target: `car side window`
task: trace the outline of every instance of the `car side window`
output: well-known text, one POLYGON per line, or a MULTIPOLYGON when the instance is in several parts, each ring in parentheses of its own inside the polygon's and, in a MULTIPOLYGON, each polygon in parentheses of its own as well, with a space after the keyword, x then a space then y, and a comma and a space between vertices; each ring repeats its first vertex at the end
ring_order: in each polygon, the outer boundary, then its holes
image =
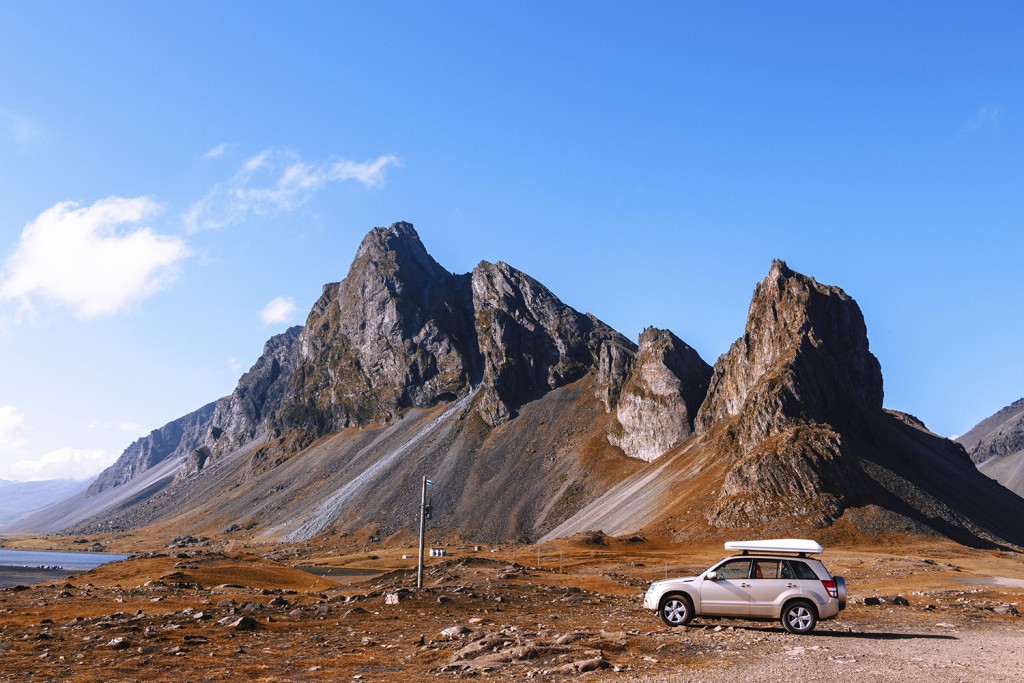
POLYGON ((721 565, 716 570, 718 579, 745 579, 749 577, 750 569, 750 560, 734 560, 721 565))
POLYGON ((754 573, 753 578, 760 579, 776 579, 780 577, 780 560, 759 560, 754 560, 754 573))
POLYGON ((816 579, 818 578, 814 571, 805 563, 794 560, 789 562, 796 578, 801 579, 816 579))

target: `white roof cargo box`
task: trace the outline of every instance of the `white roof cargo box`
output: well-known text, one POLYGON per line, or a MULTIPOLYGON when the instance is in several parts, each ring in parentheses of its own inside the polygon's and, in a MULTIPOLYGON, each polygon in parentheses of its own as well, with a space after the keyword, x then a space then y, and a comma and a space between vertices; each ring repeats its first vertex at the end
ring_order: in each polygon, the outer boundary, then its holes
POLYGON ((736 541, 729 541, 724 544, 725 550, 749 552, 772 553, 791 553, 810 554, 823 553, 823 548, 819 543, 808 539, 766 539, 764 540, 736 541))

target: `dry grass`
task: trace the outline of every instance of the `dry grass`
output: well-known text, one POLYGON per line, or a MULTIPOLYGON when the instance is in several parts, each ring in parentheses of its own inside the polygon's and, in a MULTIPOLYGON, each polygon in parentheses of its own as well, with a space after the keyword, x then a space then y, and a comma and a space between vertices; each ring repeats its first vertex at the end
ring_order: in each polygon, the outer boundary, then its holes
MULTIPOLYGON (((276 681, 387 680, 391 683, 483 677, 495 680, 567 680, 571 678, 634 680, 676 672, 722 673, 763 651, 794 643, 775 623, 721 622, 725 632, 713 631, 718 622, 698 621, 689 629, 668 630, 640 606, 641 595, 650 580, 694 572, 725 555, 720 544, 680 545, 658 540, 579 538, 546 544, 538 546, 473 547, 451 543, 448 558, 429 558, 424 590, 413 590, 415 561, 400 556, 415 553, 410 543, 381 548, 350 537, 330 542, 219 551, 208 548, 112 563, 64 582, 0 593, 0 646, 5 680, 117 681, 144 678, 150 681, 276 681), (379 570, 380 576, 341 583, 302 572, 289 565, 315 565, 379 570), (250 615, 258 626, 243 632, 217 623, 233 610, 233 618, 250 615), (465 659, 474 642, 491 643, 490 660, 465 659), (469 634, 449 638, 441 631, 456 624, 468 627, 469 634), (723 662, 722 646, 748 653, 723 662), (604 662, 592 672, 576 671, 586 661, 604 662), (403 590, 399 604, 386 604, 385 595, 403 590)), ((992 607, 1022 602, 1024 587, 966 582, 1005 576, 1024 581, 1020 557, 1011 553, 975 550, 933 539, 909 538, 887 546, 827 548, 823 559, 833 572, 847 577, 852 601, 839 619, 819 625, 821 633, 940 633, 952 626, 974 635, 1018 626, 1020 617, 996 613, 992 607), (908 607, 863 605, 864 597, 905 595, 908 607)), ((130 550, 148 544, 144 538, 109 539, 112 550, 130 550)), ((18 539, 22 547, 57 547, 65 538, 18 539)))

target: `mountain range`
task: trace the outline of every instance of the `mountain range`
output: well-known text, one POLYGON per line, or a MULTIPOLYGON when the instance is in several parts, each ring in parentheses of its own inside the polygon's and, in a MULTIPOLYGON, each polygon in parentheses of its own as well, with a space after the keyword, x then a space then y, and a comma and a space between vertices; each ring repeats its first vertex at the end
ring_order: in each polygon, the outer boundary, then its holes
POLYGON ((398 223, 367 233, 344 280, 326 285, 303 325, 273 337, 231 393, 135 441, 87 490, 16 523, 12 529, 85 533, 153 527, 154 532, 220 534, 269 540, 305 540, 324 533, 382 536, 411 531, 417 521, 422 476, 432 479, 433 533, 490 541, 538 541, 597 529, 613 535, 651 534, 684 541, 742 528, 752 534, 878 536, 899 532, 941 535, 974 546, 1024 546, 1024 499, 978 471, 963 445, 935 435, 911 415, 884 409, 882 369, 870 351, 865 320, 857 303, 839 287, 822 284, 776 260, 754 290, 743 335, 711 366, 673 332, 648 327, 635 344, 591 314, 579 313, 530 276, 504 263, 481 262, 468 274, 452 274, 429 255, 412 225, 398 223))
POLYGON ((86 489, 91 482, 67 479, 21 482, 0 479, 0 525, 9 524, 34 512, 86 489))

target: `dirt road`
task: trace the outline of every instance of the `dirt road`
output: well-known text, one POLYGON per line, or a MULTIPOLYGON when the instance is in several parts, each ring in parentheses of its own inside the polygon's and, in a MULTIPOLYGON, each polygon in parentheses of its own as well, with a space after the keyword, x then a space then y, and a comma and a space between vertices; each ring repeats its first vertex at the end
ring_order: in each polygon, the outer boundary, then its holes
MULTIPOLYGON (((706 659, 693 671, 665 672, 633 678, 640 683, 731 682, 738 680, 776 681, 835 681, 925 683, 990 681, 1007 682, 1024 680, 1024 631, 1016 624, 975 624, 957 627, 951 624, 917 629, 883 628, 867 624, 846 630, 823 627, 810 636, 797 637, 787 634, 780 628, 767 628, 761 625, 734 627, 735 634, 727 630, 706 632, 696 637, 710 641, 702 647, 706 659)), ((665 638, 665 649, 675 648, 671 636, 665 638)), ((691 641, 689 635, 680 642, 691 641)))

